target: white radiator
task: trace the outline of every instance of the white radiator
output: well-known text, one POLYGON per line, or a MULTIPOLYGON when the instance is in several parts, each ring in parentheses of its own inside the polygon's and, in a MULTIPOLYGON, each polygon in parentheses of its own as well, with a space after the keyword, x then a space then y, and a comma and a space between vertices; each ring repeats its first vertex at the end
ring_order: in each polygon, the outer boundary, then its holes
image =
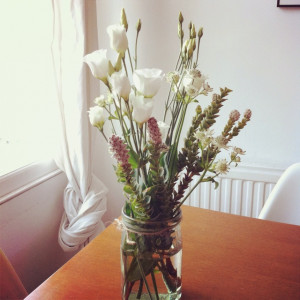
MULTIPOLYGON (((228 175, 222 176, 218 179, 219 187, 215 190, 215 185, 211 183, 202 183, 197 187, 186 201, 185 204, 192 206, 224 212, 245 216, 257 218, 267 198, 283 171, 282 170, 253 167, 243 167, 232 168, 228 175)), ((197 178, 193 180, 196 182, 197 178)))

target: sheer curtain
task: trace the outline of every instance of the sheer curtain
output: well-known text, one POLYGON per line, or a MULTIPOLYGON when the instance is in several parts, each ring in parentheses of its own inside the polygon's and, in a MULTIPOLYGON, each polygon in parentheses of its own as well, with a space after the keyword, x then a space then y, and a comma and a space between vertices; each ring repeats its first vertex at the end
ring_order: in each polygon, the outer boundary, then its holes
POLYGON ((52 50, 61 120, 61 128, 62 138, 60 155, 57 159, 57 164, 65 173, 68 179, 68 183, 64 193, 64 207, 65 211, 62 217, 59 233, 59 243, 65 251, 70 251, 80 249, 105 228, 101 219, 106 210, 106 200, 107 188, 92 172, 92 149, 91 128, 88 118, 88 104, 86 86, 86 74, 82 59, 85 54, 85 0, 52 0, 54 19, 54 34, 52 50))

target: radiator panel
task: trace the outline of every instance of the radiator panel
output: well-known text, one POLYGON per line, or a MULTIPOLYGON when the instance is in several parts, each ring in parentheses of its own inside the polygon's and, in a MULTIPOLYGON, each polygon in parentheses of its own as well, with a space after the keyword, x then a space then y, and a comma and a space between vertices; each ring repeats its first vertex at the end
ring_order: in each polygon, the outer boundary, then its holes
MULTIPOLYGON (((237 168, 232 172, 225 176, 218 178, 219 186, 216 190, 214 183, 201 183, 188 198, 185 204, 192 206, 244 216, 257 218, 266 200, 282 173, 282 170, 251 167, 245 167, 241 168, 237 168)), ((195 178, 190 189, 197 180, 197 178, 195 178)))

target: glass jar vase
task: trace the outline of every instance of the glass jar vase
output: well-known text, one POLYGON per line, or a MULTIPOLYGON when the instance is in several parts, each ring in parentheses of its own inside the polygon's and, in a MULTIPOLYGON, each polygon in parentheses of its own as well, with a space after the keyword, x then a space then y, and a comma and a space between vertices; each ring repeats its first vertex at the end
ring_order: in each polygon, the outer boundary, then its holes
POLYGON ((180 210, 175 217, 165 220, 153 221, 151 220, 143 221, 132 218, 126 215, 122 209, 122 217, 123 229, 121 243, 122 300, 140 299, 159 300, 163 299, 176 300, 181 298, 181 274, 182 252, 181 227, 180 224, 182 215, 180 210))

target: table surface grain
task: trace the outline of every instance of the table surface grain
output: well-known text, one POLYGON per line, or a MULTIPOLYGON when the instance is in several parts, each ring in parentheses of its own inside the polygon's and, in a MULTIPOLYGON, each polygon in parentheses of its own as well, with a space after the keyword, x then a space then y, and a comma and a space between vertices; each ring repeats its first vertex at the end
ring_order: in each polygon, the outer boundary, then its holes
MULTIPOLYGON (((183 242, 182 285, 182 299, 256 299, 300 300, 300 226, 292 225, 261 220, 191 207, 183 206, 182 236, 183 242)), ((121 298, 120 248, 121 233, 115 225, 111 225, 28 296, 26 300, 94 299, 116 300, 121 298)))

